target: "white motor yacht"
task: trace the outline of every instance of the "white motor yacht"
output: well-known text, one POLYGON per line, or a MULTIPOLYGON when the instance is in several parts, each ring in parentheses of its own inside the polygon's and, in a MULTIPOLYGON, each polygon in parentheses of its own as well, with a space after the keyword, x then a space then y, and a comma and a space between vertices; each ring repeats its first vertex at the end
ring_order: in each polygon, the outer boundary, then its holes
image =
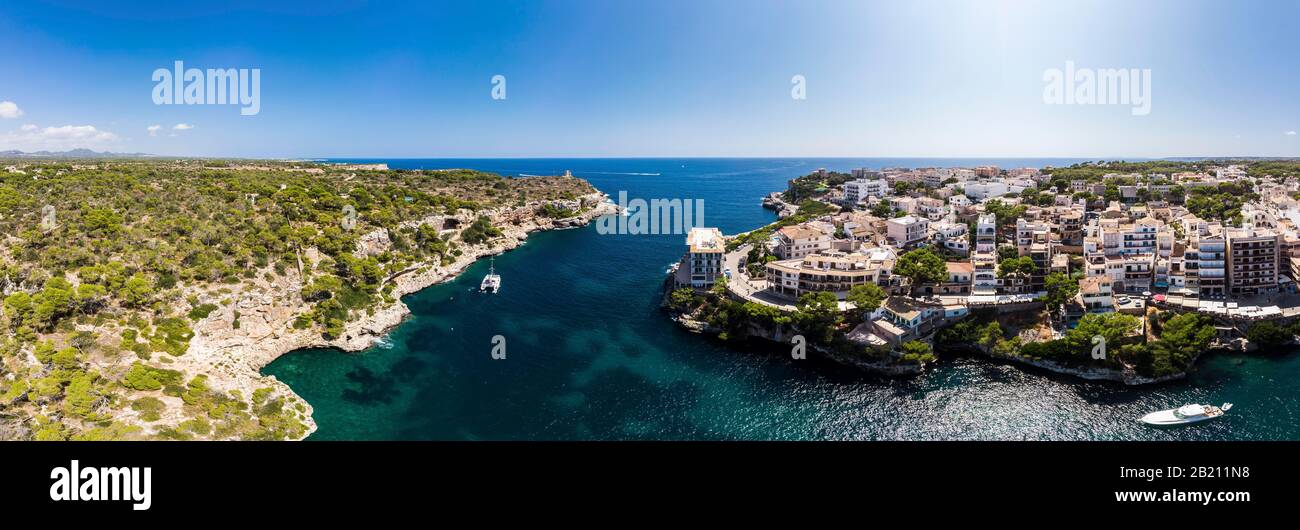
POLYGON ((1142 417, 1140 421, 1152 425, 1175 425, 1193 423, 1219 417, 1232 407, 1232 403, 1226 403, 1219 407, 1207 405, 1192 404, 1177 408, 1150 413, 1142 417))

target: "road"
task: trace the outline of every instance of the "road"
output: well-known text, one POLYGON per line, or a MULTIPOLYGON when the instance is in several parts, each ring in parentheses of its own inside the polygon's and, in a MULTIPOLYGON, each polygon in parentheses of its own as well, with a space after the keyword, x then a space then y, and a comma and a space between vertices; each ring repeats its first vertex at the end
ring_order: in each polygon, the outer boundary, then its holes
MULTIPOLYGON (((752 244, 746 244, 729 253, 724 254, 724 267, 728 268, 733 272, 727 283, 728 289, 732 294, 741 299, 774 307, 786 311, 796 311, 796 305, 792 299, 774 294, 767 290, 769 283, 765 280, 751 279, 741 264, 744 258, 752 248, 752 244)), ((845 311, 854 308, 853 304, 840 300, 838 304, 840 310, 845 311)))

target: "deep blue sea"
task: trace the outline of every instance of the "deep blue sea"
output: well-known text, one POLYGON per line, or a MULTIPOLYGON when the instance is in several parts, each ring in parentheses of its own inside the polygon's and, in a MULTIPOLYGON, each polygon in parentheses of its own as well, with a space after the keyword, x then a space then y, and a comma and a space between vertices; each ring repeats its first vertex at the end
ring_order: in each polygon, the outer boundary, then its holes
MULTIPOLYGON (((263 370, 285 382, 314 406, 319 429, 310 439, 558 440, 693 439, 714 440, 931 439, 1120 440, 1300 439, 1300 355, 1290 352, 1207 356, 1187 381, 1135 389, 1112 383, 1090 383, 977 358, 947 357, 920 378, 898 380, 873 377, 818 360, 792 360, 787 353, 760 346, 733 347, 680 329, 657 308, 665 269, 683 254, 683 237, 679 235, 601 235, 592 227, 534 234, 523 246, 495 260, 504 288, 495 296, 475 292, 488 264, 480 261, 455 280, 405 297, 414 314, 375 348, 359 353, 307 349, 282 356, 263 370), (1237 406, 1223 419, 1173 430, 1146 427, 1135 420, 1147 412, 1195 402, 1219 404, 1228 400, 1237 406), (506 359, 492 360, 493 335, 506 338, 506 359)), ((765 193, 784 189, 786 181, 821 167, 843 171, 856 167, 997 165, 1003 168, 1071 164, 1073 159, 514 159, 346 160, 350 162, 385 162, 395 168, 469 168, 509 175, 551 175, 570 170, 615 198, 621 189, 633 198, 704 199, 706 223, 731 234, 768 223, 776 217, 758 205, 765 193)))

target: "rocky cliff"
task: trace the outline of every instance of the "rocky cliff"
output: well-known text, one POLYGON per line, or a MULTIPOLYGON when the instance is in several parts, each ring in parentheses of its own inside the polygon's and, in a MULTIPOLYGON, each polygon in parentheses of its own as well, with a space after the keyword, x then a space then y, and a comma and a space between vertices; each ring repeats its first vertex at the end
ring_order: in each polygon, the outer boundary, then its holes
MULTIPOLYGON (((599 216, 614 212, 604 193, 594 193, 569 202, 581 214, 565 219, 553 219, 539 215, 540 203, 476 212, 462 210, 453 215, 433 216, 407 224, 427 224, 457 233, 480 215, 488 216, 503 235, 481 244, 461 246, 462 254, 446 265, 439 263, 420 264, 391 275, 386 281, 393 285, 394 303, 379 307, 369 314, 355 315, 338 338, 327 340, 319 328, 299 329, 292 326, 296 317, 312 307, 301 297, 302 279, 295 269, 271 282, 260 280, 240 293, 206 292, 199 295, 200 302, 218 305, 219 309, 197 323, 186 354, 176 358, 172 366, 192 374, 208 373, 210 385, 227 391, 236 390, 248 397, 257 388, 272 386, 296 396, 289 387, 272 376, 261 375, 260 370, 281 355, 297 349, 320 347, 331 347, 351 352, 367 349, 403 320, 410 312, 400 297, 453 278, 479 258, 503 253, 520 245, 534 231, 584 226, 599 216), (223 306, 218 302, 234 296, 234 302, 223 306)), ((360 236, 356 255, 372 255, 384 252, 393 244, 386 230, 377 230, 360 236)), ((321 258, 317 252, 303 252, 305 265, 313 265, 321 258)), ((307 403, 308 435, 316 429, 307 403)))

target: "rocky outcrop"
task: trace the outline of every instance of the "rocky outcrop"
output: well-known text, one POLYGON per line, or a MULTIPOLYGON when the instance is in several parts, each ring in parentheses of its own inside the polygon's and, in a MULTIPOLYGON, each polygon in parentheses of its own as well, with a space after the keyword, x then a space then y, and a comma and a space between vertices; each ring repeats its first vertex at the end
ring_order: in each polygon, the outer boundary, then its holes
POLYGON ((788 203, 784 200, 779 192, 774 192, 763 198, 762 205, 765 208, 777 211, 779 218, 784 218, 796 214, 799 206, 788 203))
MULTIPOLYGON (((1014 355, 999 355, 982 346, 973 346, 968 349, 994 359, 1035 367, 1057 373, 1095 381, 1110 381, 1117 382, 1132 386, 1161 383, 1182 379, 1186 377, 1186 372, 1180 372, 1157 377, 1144 376, 1131 369, 1120 369, 1104 367, 1070 365, 1046 359, 1032 359, 1014 355)), ((1190 361, 1189 365, 1195 364, 1195 358, 1190 361)))
MULTIPOLYGON (((537 203, 474 213, 466 210, 450 216, 433 216, 413 223, 443 227, 447 218, 457 219, 459 227, 464 228, 479 215, 489 216, 504 235, 482 244, 461 246, 462 254, 449 264, 431 263, 417 265, 387 278, 393 286, 394 303, 376 308, 372 313, 357 316, 345 325, 339 337, 329 341, 315 325, 302 330, 294 326, 295 318, 312 307, 301 296, 302 279, 297 270, 291 269, 271 282, 259 279, 242 292, 233 294, 216 291, 200 294, 199 303, 213 303, 220 307, 194 326, 195 334, 185 355, 176 358, 171 366, 192 373, 208 373, 210 386, 228 391, 237 390, 249 397, 255 389, 272 386, 292 395, 292 390, 274 377, 259 374, 262 368, 285 353, 304 348, 331 347, 352 352, 366 349, 403 321, 410 311, 400 297, 453 278, 481 257, 500 254, 518 246, 534 231, 586 225, 597 217, 613 213, 600 192, 579 198, 586 211, 572 218, 558 221, 536 215, 537 203)), ((380 229, 362 236, 357 252, 361 255, 382 253, 392 244, 387 232, 380 229)), ((313 264, 322 257, 313 251, 303 253, 304 265, 313 264)), ((308 403, 308 435, 316 429, 308 403)))
MULTIPOLYGON (((895 358, 878 359, 841 352, 833 349, 810 344, 809 351, 822 357, 865 372, 892 377, 908 377, 918 375, 924 371, 924 364, 898 362, 895 358)), ((771 329, 749 323, 746 336, 765 340, 789 347, 791 334, 787 334, 785 329, 781 327, 771 329)), ((677 314, 672 319, 682 327, 694 333, 717 335, 724 331, 705 322, 684 314, 677 314)))

